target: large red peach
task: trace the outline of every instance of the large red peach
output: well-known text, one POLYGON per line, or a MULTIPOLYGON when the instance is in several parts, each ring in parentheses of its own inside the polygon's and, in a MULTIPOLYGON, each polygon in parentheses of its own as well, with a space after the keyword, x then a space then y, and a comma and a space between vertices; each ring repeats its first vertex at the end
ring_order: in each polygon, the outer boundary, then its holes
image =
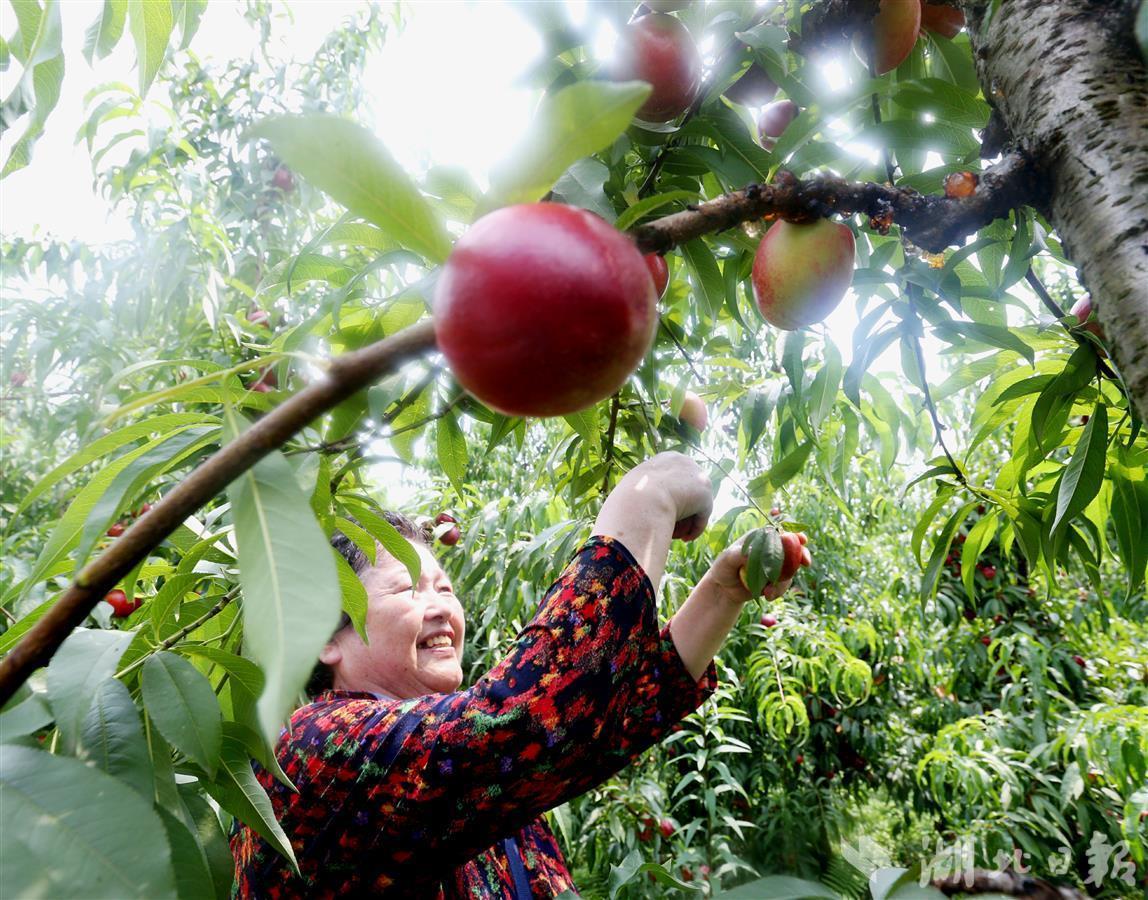
POLYGON ((502 208, 480 219, 458 241, 439 276, 433 308, 437 342, 458 381, 483 403, 505 414, 521 416, 556 416, 584 409, 617 391, 636 368, 650 346, 657 323, 655 287, 645 260, 632 241, 598 216, 573 207, 552 203, 538 203, 502 208))

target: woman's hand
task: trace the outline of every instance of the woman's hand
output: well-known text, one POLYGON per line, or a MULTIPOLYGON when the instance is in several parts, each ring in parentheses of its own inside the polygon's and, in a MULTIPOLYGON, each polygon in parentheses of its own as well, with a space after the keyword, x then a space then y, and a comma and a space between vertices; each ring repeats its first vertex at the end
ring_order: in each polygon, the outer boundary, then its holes
MULTIPOLYGON (((715 589, 723 598, 736 603, 744 603, 753 598, 740 573, 748 563, 748 557, 742 550, 749 536, 748 532, 736 540, 715 559, 705 577, 711 579, 715 589)), ((761 596, 771 600, 782 596, 790 587, 793 579, 789 579, 765 586, 761 596)))
MULTIPOLYGON (((748 557, 742 549, 748 535, 743 535, 721 552, 670 622, 671 636, 685 667, 695 679, 700 678, 738 619, 745 604, 752 597, 739 572, 748 564, 748 557)), ((790 587, 792 578, 766 586, 762 595, 770 600, 780 596, 790 587)))
POLYGON ((713 494, 710 480, 694 460, 681 453, 668 451, 660 453, 633 468, 622 481, 647 486, 649 490, 662 493, 669 503, 674 525, 671 537, 691 542, 705 531, 713 506, 713 494))
POLYGON ((594 525, 593 534, 613 536, 628 549, 646 572, 657 591, 672 538, 692 540, 703 534, 713 507, 712 485, 695 461, 680 453, 664 452, 643 462, 627 472, 604 502, 594 525))

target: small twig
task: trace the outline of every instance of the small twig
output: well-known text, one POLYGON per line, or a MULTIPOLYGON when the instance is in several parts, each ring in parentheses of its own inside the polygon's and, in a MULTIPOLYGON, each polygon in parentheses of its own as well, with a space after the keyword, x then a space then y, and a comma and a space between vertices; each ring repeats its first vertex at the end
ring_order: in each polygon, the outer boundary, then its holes
POLYGON ((122 678, 144 664, 147 659, 156 653, 172 648, 188 635, 219 614, 239 593, 238 587, 222 596, 218 602, 205 613, 176 632, 157 645, 152 651, 136 660, 115 674, 115 678, 122 678))
POLYGON ((605 468, 601 490, 603 496, 609 492, 609 482, 610 470, 613 463, 615 434, 620 403, 620 390, 613 395, 611 403, 610 419, 606 437, 605 460, 605 468))
POLYGON ((703 456, 713 466, 740 492, 744 495, 750 506, 767 518, 767 513, 754 499, 747 488, 743 487, 737 479, 716 460, 712 457, 698 444, 688 438, 685 442, 696 452, 703 456))
POLYGON ((398 428, 380 436, 382 438, 388 439, 400 434, 422 427, 427 424, 436 420, 440 419, 457 406, 467 395, 460 392, 456 397, 443 407, 436 413, 427 416, 421 419, 398 428))

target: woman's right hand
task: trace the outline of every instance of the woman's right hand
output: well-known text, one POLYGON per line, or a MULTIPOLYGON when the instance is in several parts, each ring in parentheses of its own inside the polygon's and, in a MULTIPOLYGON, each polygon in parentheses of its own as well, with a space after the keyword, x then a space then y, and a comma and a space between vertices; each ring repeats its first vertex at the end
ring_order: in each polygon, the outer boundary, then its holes
POLYGON ((713 492, 710 480, 695 461, 682 453, 667 451, 658 454, 635 467, 625 477, 625 481, 647 485, 652 490, 661 492, 667 499, 674 523, 672 538, 691 542, 704 532, 713 508, 713 492))

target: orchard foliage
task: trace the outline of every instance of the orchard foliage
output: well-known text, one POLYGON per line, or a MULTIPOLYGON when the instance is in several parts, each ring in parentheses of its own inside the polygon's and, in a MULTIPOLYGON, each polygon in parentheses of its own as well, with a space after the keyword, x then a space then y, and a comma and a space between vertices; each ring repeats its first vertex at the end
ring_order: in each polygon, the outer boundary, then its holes
MULTIPOLYGON (((1148 841, 1148 600, 1148 440, 1100 336, 1066 313, 1083 295, 1055 233, 1036 208, 1021 205, 942 254, 924 253, 882 218, 846 217, 855 246, 849 348, 822 325, 782 333, 761 318, 750 277, 766 220, 691 239, 665 255, 669 276, 652 348, 613 397, 555 419, 519 419, 490 409, 463 390, 440 355, 428 355, 338 405, 243 475, 147 555, 0 714, 5 891, 28 896, 227 896, 232 874, 225 833, 234 815, 290 857, 292 851, 249 764, 277 768, 271 748, 341 607, 362 630, 366 593, 324 539, 338 528, 373 557, 377 540, 417 570, 418 560, 381 514, 389 495, 372 466, 397 461, 422 474, 410 515, 452 510, 463 538, 441 551, 468 612, 467 677, 478 677, 525 625, 620 473, 662 449, 697 454, 727 504, 700 541, 675 547, 658 602, 669 617, 721 549, 774 518, 808 533, 813 562, 786 597, 750 608, 719 658, 719 694, 636 766, 553 816, 585 896, 661 896, 670 888, 711 893, 763 877, 745 896, 892 896, 899 867, 911 882, 939 849, 972 839, 981 867, 1021 849, 1035 874, 1085 883, 1094 836, 1120 847, 1143 879, 1148 841), (688 391, 709 406, 704 437, 682 412, 688 391), (857 855, 862 837, 879 843, 888 856, 857 855)), ((706 80, 686 115, 660 125, 634 118, 651 93, 642 82, 615 80, 587 43, 599 25, 623 32, 634 10, 622 4, 588 4, 589 23, 575 30, 557 3, 522 6, 546 45, 526 79, 539 93, 533 122, 488 178, 436 165, 406 172, 387 148, 388 130, 355 119, 364 102, 363 65, 384 41, 402 40, 403 10, 369 9, 330 36, 309 63, 276 63, 267 48, 278 22, 262 3, 246 8, 263 52, 223 66, 204 66, 188 47, 203 4, 107 2, 88 50, 105 54, 127 26, 139 51, 141 84, 96 86, 77 134, 89 148, 97 190, 133 224, 133 241, 94 247, 26 233, 4 234, 2 653, 11 650, 88 562, 128 531, 200 462, 324 373, 325 361, 426 320, 451 246, 484 213, 542 199, 585 207, 623 231, 788 172, 802 178, 822 172, 939 195, 983 170, 978 135, 990 116, 964 31, 950 39, 926 30, 891 72, 872 75, 863 41, 825 58, 787 48, 810 4, 690 3, 671 15, 706 52, 706 80), (800 112, 762 147, 755 110, 724 98, 734 81, 763 73, 800 112), (166 111, 146 91, 164 86, 166 111)), ((30 125, 5 167, 25 164, 63 73, 58 3, 20 4, 20 33, 7 47, 30 71, 18 97, 30 125)), ((1128 885, 1111 877, 1092 893, 1120 897, 1128 885)))

